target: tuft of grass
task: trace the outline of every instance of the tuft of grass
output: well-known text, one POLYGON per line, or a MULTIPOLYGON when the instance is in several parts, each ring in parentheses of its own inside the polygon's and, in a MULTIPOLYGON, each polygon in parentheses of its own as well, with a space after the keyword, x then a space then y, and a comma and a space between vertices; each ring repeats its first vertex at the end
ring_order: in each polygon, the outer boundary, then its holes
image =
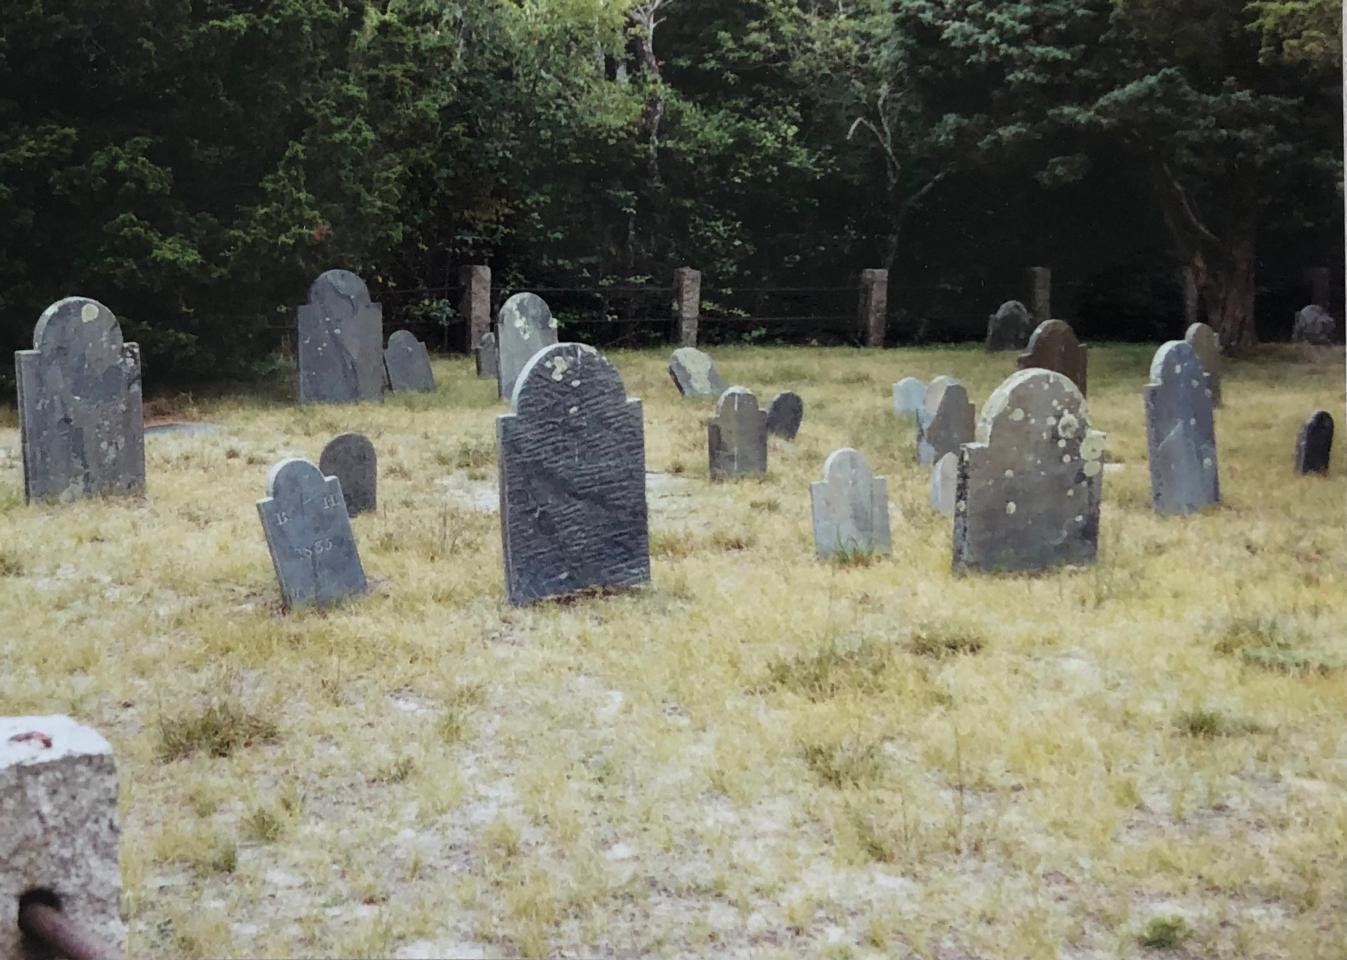
POLYGON ((438 738, 448 745, 457 744, 466 738, 468 727, 468 718, 471 708, 481 704, 484 698, 484 690, 480 684, 468 684, 456 689, 447 702, 444 711, 436 721, 435 730, 438 738))
POLYGON ((25 569, 23 562, 11 549, 0 549, 0 577, 14 577, 21 576, 25 569))
POLYGON ((943 633, 939 628, 926 628, 917 632, 910 640, 908 646, 913 654, 934 659, 943 659, 954 656, 971 655, 979 653, 985 645, 981 637, 971 633, 957 630, 943 633))
POLYGON ((876 781, 882 770, 882 757, 879 743, 848 738, 836 744, 806 743, 801 747, 801 754, 808 768, 825 784, 839 789, 864 785, 876 781))
POLYGON ((827 558, 828 563, 841 568, 854 568, 869 567, 883 556, 871 550, 859 547, 844 546, 831 553, 827 558))
POLYGON ((1175 950, 1192 934, 1191 927, 1179 916, 1160 916, 1150 919, 1137 936, 1138 943, 1143 947, 1160 950, 1175 950))
POLYGON ((453 449, 435 451, 434 458, 437 463, 442 466, 466 470, 483 469, 495 464, 496 452, 494 441, 484 437, 471 437, 460 441, 453 449))
POLYGON ((789 658, 776 659, 768 663, 768 675, 764 686, 768 688, 785 688, 801 694, 816 702, 826 700, 845 692, 869 694, 881 692, 886 684, 884 674, 892 659, 892 647, 868 640, 849 647, 835 645, 815 653, 789 658))
POLYGON ((741 551, 750 549, 756 543, 756 536, 750 532, 730 532, 717 530, 710 536, 710 543, 714 548, 725 551, 741 551))
POLYGON ((766 513, 773 514, 778 513, 781 508, 781 502, 777 499, 758 499, 750 501, 749 505, 751 509, 766 513))
POLYGON ((403 756, 382 767, 370 778, 370 782, 382 784, 396 784, 405 782, 416 771, 416 763, 414 759, 408 756, 403 756))
POLYGON ((1341 661, 1319 657, 1309 653, 1283 647, 1247 647, 1240 650, 1240 658, 1245 664, 1265 670, 1299 676, 1308 676, 1312 675, 1325 676, 1342 670, 1344 665, 1341 661))
POLYGON ((239 748, 276 740, 279 732, 277 724, 249 712, 232 699, 210 703, 200 712, 185 714, 169 718, 161 717, 159 724, 159 741, 157 755, 162 762, 170 762, 201 752, 213 757, 227 757, 239 748))
POLYGON ((650 532, 650 552, 652 556, 679 559, 689 556, 697 549, 696 541, 685 533, 678 531, 659 530, 650 532))
POLYGON ((1215 739, 1262 731, 1262 727, 1252 722, 1230 717, 1216 710, 1200 708, 1181 712, 1176 718, 1175 725, 1182 734, 1199 739, 1215 739))
POLYGON ((246 835, 255 840, 266 843, 274 843, 286 833, 287 821, 283 813, 270 807, 260 806, 251 811, 242 821, 242 826, 246 835))

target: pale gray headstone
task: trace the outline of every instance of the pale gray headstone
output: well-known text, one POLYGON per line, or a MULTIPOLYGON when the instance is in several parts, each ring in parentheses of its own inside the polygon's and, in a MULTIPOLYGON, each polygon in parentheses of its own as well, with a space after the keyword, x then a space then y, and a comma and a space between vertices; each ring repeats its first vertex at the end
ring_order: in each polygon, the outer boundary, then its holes
POLYGON ((1334 420, 1329 412, 1321 410, 1311 415, 1303 425, 1298 435, 1295 456, 1295 472, 1302 475, 1314 473, 1326 475, 1329 470, 1335 427, 1334 420))
POLYGON ((377 454, 371 441, 364 435, 357 433, 346 433, 333 438, 324 448, 320 456, 319 469, 323 477, 335 477, 340 483, 348 517, 377 510, 377 454))
POLYGON ((399 330, 390 336, 385 353, 385 362, 390 388, 393 392, 435 392, 435 383, 426 345, 417 339, 409 330, 399 330))
POLYGON ((1185 333, 1185 340, 1193 349, 1205 373, 1207 388, 1210 392, 1213 407, 1219 407, 1221 403, 1221 385, 1222 363, 1219 335, 1207 324, 1198 322, 1190 325, 1185 333))
POLYGON ((502 400, 510 400, 514 392, 516 381, 527 364, 538 352, 557 343, 557 323, 545 301, 534 294, 525 292, 511 296, 500 309, 496 331, 499 395, 502 400))
POLYGON ((610 362, 591 346, 573 343, 554 344, 537 353, 521 372, 512 399, 512 413, 497 417, 499 494, 507 599, 515 606, 592 588, 634 587, 649 581, 650 573, 642 408, 640 400, 627 398, 621 378, 610 362))
POLYGON ((1088 354, 1087 347, 1079 342, 1069 324, 1062 320, 1054 319, 1040 324, 1033 332, 1025 352, 1018 357, 1017 366, 1020 370, 1039 368, 1060 372, 1074 382, 1083 396, 1087 396, 1087 380, 1088 354))
POLYGON ((1187 514, 1220 502, 1217 453, 1211 400, 1206 387, 1205 372, 1191 346, 1184 341, 1168 341, 1155 353, 1150 372, 1151 383, 1145 387, 1144 393, 1153 506, 1161 514, 1187 514))
POLYGON ((714 480, 737 476, 763 474, 767 468, 767 448, 766 415, 759 407, 756 397, 747 388, 737 386, 727 389, 717 400, 713 415, 708 422, 709 477, 714 480))
POLYGON ((989 317, 985 347, 989 351, 1020 350, 1025 349, 1034 328, 1031 314, 1027 307, 1019 300, 1011 300, 1003 303, 994 314, 989 317))
POLYGON ((48 499, 67 501, 93 496, 141 494, 145 487, 144 430, 139 345, 124 343, 118 321, 107 307, 89 298, 69 297, 46 308, 34 329, 34 349, 15 352, 25 496, 29 502, 48 499))
POLYGON ((973 439, 975 427, 975 411, 965 388, 957 379, 947 376, 935 377, 927 390, 923 405, 917 415, 917 457, 920 464, 931 465, 946 453, 957 451, 960 445, 973 439))
POLYGON ((954 451, 943 455, 935 464, 932 470, 930 486, 930 501, 933 509, 947 517, 953 517, 957 495, 957 486, 959 454, 954 451))
POLYGON ((922 410, 925 402, 927 387, 923 381, 913 377, 906 377, 893 385, 893 405, 895 415, 901 418, 911 417, 915 418, 922 410))
POLYGON ((365 283, 359 276, 347 270, 335 269, 322 273, 309 289, 309 303, 298 308, 299 399, 301 403, 349 403, 382 400, 385 377, 381 305, 372 303, 365 283))
POLYGON ((725 381, 717 371, 710 356, 704 352, 694 347, 680 347, 674 351, 669 367, 669 373, 682 396, 712 396, 719 397, 726 389, 725 381))
POLYGON ((796 437, 803 418, 803 400, 793 392, 787 391, 778 395, 769 405, 766 417, 766 428, 769 434, 791 440, 796 437))
POLYGON ((1327 345, 1332 344, 1336 328, 1336 320, 1323 308, 1315 303, 1298 310, 1293 324, 1292 339, 1296 342, 1304 342, 1316 345, 1327 345))
POLYGON ((845 448, 833 452, 825 461, 822 481, 812 482, 810 491, 816 552, 821 558, 839 554, 887 554, 891 552, 891 538, 885 477, 875 477, 866 458, 855 449, 845 448))
POLYGON ((496 337, 494 332, 488 331, 482 335, 478 345, 474 349, 474 357, 477 377, 481 379, 497 379, 499 375, 498 356, 496 337))

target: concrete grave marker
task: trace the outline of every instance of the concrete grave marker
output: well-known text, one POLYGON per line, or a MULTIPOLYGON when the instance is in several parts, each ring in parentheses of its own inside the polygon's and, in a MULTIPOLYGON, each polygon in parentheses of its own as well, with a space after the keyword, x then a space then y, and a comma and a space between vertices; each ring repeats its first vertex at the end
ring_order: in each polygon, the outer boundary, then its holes
POLYGON ((893 385, 893 405, 895 415, 900 418, 917 417, 923 408, 927 390, 926 383, 914 377, 906 377, 893 385))
POLYGON ((796 437, 803 418, 803 400, 793 392, 787 391, 778 395, 769 405, 766 416, 766 429, 769 434, 791 440, 796 437))
POLYGON ((1320 410, 1309 417, 1300 430, 1297 441, 1295 459, 1295 472, 1302 475, 1314 473, 1326 475, 1329 470, 1335 426, 1332 416, 1326 411, 1320 410))
POLYGON ((299 399, 301 403, 349 403, 382 400, 385 377, 381 305, 371 302, 368 288, 360 277, 348 270, 334 269, 322 273, 309 288, 309 303, 298 308, 299 399))
POLYGON ((1211 399, 1206 388, 1205 373, 1192 347, 1184 341, 1168 341, 1155 353, 1150 372, 1151 383, 1144 390, 1153 508, 1161 514, 1185 514, 1220 502, 1217 455, 1211 399))
POLYGON ((482 335, 479 343, 474 349, 475 368, 477 377, 481 379, 497 379, 499 374, 498 355, 495 332, 488 331, 482 335))
POLYGON ((1023 350, 1027 345, 1033 330, 1032 317, 1027 307, 1019 300, 1010 300, 1002 304, 988 320, 986 347, 987 351, 1023 350))
POLYGON ((1310 304, 1296 313, 1293 325, 1292 340, 1296 342, 1305 342, 1314 345, 1330 345, 1333 341, 1336 328, 1336 321, 1324 308, 1316 304, 1310 304))
POLYGON ((323 476, 318 467, 305 459, 291 458, 277 462, 270 470, 267 483, 268 496, 256 503, 285 605, 290 608, 313 604, 323 609, 366 590, 367 585, 338 478, 323 476))
POLYGON ((385 363, 390 389, 394 392, 435 392, 435 383, 426 345, 417 339, 409 330, 399 330, 390 336, 385 353, 385 363))
POLYGON ((1061 373, 1073 381, 1084 397, 1087 393, 1087 369, 1088 359, 1086 346, 1079 343, 1071 327, 1063 321, 1054 319, 1040 324, 1031 336, 1026 351, 1018 357, 1017 365, 1020 370, 1035 368, 1051 370, 1061 373))
POLYGON ((712 396, 719 397, 727 388, 725 382, 716 369, 710 356, 694 347, 680 347, 674 351, 669 367, 669 373, 682 396, 712 396))
POLYGON ((532 357, 542 350, 557 343, 557 323, 545 301, 534 294, 526 292, 512 295, 499 310, 496 335, 499 397, 508 401, 512 398, 516 382, 522 371, 532 357))
POLYGON ((939 376, 933 379, 927 390, 923 406, 917 416, 917 457, 920 464, 931 465, 946 453, 957 451, 960 445, 973 439, 975 424, 974 405, 969 401, 966 389, 957 379, 947 376, 939 376))
POLYGON ((335 477, 340 483, 348 517, 377 510, 377 454, 371 441, 364 435, 357 433, 346 433, 333 438, 324 448, 320 456, 319 469, 323 477, 335 477))
POLYGON ((959 454, 954 451, 943 455, 935 464, 932 470, 929 495, 932 508, 942 515, 950 518, 954 515, 957 496, 957 486, 959 454))
POLYGON ((710 478, 715 480, 744 475, 764 474, 767 468, 767 447, 766 414, 760 410, 756 397, 744 387, 736 386, 728 389, 718 398, 713 415, 708 422, 708 441, 710 478))
POLYGON ((811 503, 816 552, 821 558, 840 554, 887 554, 891 552, 891 538, 885 477, 875 477, 866 458, 855 449, 845 448, 834 452, 824 461, 823 480, 811 483, 811 503))
POLYGON ((69 501, 92 496, 141 494, 145 487, 144 428, 139 345, 124 343, 118 321, 107 307, 89 298, 69 297, 50 306, 41 314, 34 331, 34 349, 15 352, 15 359, 25 496, 28 502, 50 499, 69 501))
POLYGON ((512 400, 512 413, 497 417, 499 493, 507 599, 515 606, 592 588, 634 587, 649 581, 650 571, 642 406, 639 400, 627 398, 621 378, 612 364, 595 349, 579 343, 554 344, 537 353, 521 371, 512 400))
POLYGON ((1185 334, 1185 340, 1192 348, 1205 374, 1205 381, 1213 406, 1218 408, 1221 404, 1221 372, 1222 361, 1219 337, 1211 327, 1201 322, 1190 325, 1185 334))

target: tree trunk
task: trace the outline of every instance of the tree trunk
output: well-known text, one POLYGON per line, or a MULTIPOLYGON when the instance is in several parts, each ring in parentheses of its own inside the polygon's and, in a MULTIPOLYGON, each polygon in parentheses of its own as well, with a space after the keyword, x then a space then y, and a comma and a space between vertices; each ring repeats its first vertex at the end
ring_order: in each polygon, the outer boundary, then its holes
POLYGON ((1247 348, 1257 343, 1255 324, 1255 244, 1253 222, 1242 219, 1228 236, 1227 246, 1213 257, 1214 263, 1208 263, 1205 278, 1198 272, 1202 294, 1207 310, 1207 322, 1217 332, 1224 350, 1247 348))

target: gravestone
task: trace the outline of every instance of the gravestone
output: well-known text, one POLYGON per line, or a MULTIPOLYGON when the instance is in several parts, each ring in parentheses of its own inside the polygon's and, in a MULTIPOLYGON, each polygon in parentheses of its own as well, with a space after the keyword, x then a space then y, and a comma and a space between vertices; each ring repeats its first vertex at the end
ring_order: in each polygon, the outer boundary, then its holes
POLYGON ((1219 337, 1211 327, 1201 322, 1190 325, 1185 334, 1185 340, 1192 348, 1205 374, 1205 381, 1213 407, 1219 407, 1221 403, 1221 385, 1222 361, 1219 337))
POLYGON ((1003 303, 994 314, 989 317, 985 348, 989 351, 1022 350, 1026 347, 1033 329, 1032 317, 1027 307, 1021 301, 1011 300, 1003 303))
POLYGON ((633 587, 648 582, 650 571, 642 406, 640 400, 627 398, 621 378, 610 362, 591 346, 572 343, 551 345, 534 356, 521 372, 512 400, 512 413, 497 417, 499 493, 507 599, 515 606, 591 588, 633 587))
POLYGON ((309 290, 309 303, 298 308, 299 402, 304 403, 349 403, 382 400, 385 378, 381 305, 372 303, 365 283, 359 276, 347 270, 335 269, 324 272, 316 279, 309 290))
POLYGON ((1083 396, 1087 395, 1087 347, 1079 343, 1071 327, 1063 321, 1054 319, 1040 324, 1031 336, 1026 351, 1019 356, 1017 364, 1019 370, 1035 368, 1051 370, 1061 373, 1073 381, 1083 396))
POLYGON ((1059 565, 1091 563, 1097 555, 1104 435, 1090 429, 1084 399, 1074 383, 1062 373, 1034 368, 1013 373, 988 398, 978 425, 976 441, 963 446, 959 460, 955 507, 953 565, 955 570, 1035 571, 1059 565))
POLYGON ((744 387, 736 386, 728 389, 718 398, 713 415, 708 422, 709 469, 711 479, 717 480, 735 476, 761 474, 766 473, 767 465, 766 415, 759 407, 755 396, 744 387))
POLYGON ((910 417, 915 418, 923 408, 927 390, 926 384, 917 378, 911 377, 906 377, 893 385, 893 402, 894 412, 899 418, 910 417))
POLYGON ((399 330, 390 336, 385 353, 385 361, 390 389, 394 392, 434 392, 435 384, 429 356, 425 344, 417 339, 409 330, 399 330))
POLYGON ((866 458, 855 449, 845 448, 833 452, 825 461, 822 481, 813 482, 810 489, 814 535, 817 555, 824 558, 840 554, 888 554, 892 550, 886 484, 884 477, 875 477, 866 458))
POLYGON ((323 477, 336 477, 340 483, 348 518, 367 512, 374 512, 377 508, 377 454, 371 441, 364 435, 357 433, 345 433, 334 438, 323 448, 318 467, 323 477))
POLYGON ((766 429, 769 434, 791 440, 796 437, 803 418, 803 401, 795 392, 786 391, 778 395, 769 405, 766 416, 766 429))
MULTIPOLYGON (((468 347, 476 349, 490 328, 491 269, 487 265, 463 265, 459 271, 459 280, 461 291, 459 306, 459 314, 467 321, 468 347)), ((494 369, 489 376, 495 377, 494 369)))
POLYGON ((932 465, 946 453, 957 451, 960 445, 973 439, 975 427, 974 405, 969 401, 966 389, 957 379, 947 376, 939 376, 933 379, 927 390, 923 406, 917 417, 917 456, 919 464, 932 465))
POLYGON ((477 377, 483 379, 496 379, 499 375, 498 355, 495 332, 489 331, 482 335, 479 343, 474 349, 474 357, 477 377))
POLYGON ((697 342, 700 307, 701 272, 691 268, 681 267, 674 271, 674 292, 673 309, 676 334, 681 347, 695 347, 697 342))
POLYGON ((267 497, 256 503, 285 606, 291 608, 312 604, 324 609, 348 597, 365 592, 367 585, 344 501, 341 484, 337 477, 324 477, 317 466, 306 460, 291 457, 273 465, 267 480, 267 497))
POLYGON ((719 397, 727 388, 725 382, 716 369, 709 355, 693 347, 680 347, 674 351, 668 370, 681 395, 686 396, 712 396, 719 397))
POLYGON ((1292 341, 1309 343, 1313 345, 1330 345, 1333 341, 1336 325, 1334 318, 1323 308, 1315 303, 1298 310, 1295 317, 1292 334, 1292 341))
POLYGON ((499 313, 496 334, 499 397, 509 402, 513 395, 516 381, 531 358, 545 348, 557 344, 557 323, 545 301, 533 293, 518 293, 506 300, 499 313))
POLYGON ((959 454, 954 451, 943 455, 935 464, 932 470, 929 495, 932 508, 942 515, 950 518, 954 515, 957 492, 957 485, 959 454))
POLYGON ((94 496, 142 494, 145 487, 144 429, 139 345, 124 343, 118 322, 110 310, 95 300, 70 296, 45 309, 34 330, 34 349, 15 352, 15 359, 25 496, 28 502, 50 499, 65 501, 94 496))
POLYGON ((1313 414, 1302 426, 1297 441, 1295 459, 1295 469, 1298 474, 1328 474, 1335 426, 1332 416, 1326 411, 1320 410, 1313 414))
POLYGON ((1168 341, 1155 353, 1150 372, 1151 383, 1145 387, 1144 394, 1153 506, 1157 513, 1183 515, 1220 502, 1217 455, 1211 400, 1206 389, 1204 371, 1192 347, 1184 341, 1168 341))

